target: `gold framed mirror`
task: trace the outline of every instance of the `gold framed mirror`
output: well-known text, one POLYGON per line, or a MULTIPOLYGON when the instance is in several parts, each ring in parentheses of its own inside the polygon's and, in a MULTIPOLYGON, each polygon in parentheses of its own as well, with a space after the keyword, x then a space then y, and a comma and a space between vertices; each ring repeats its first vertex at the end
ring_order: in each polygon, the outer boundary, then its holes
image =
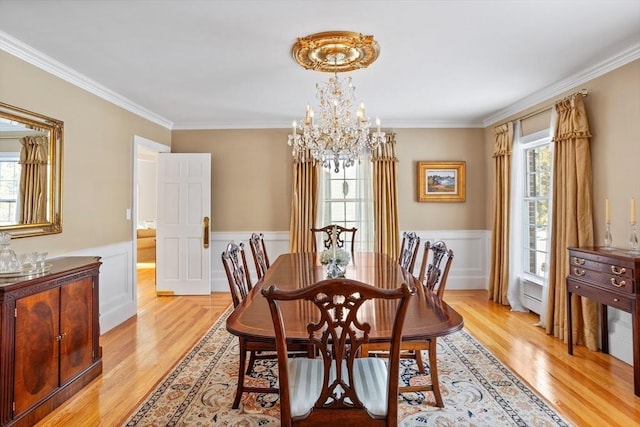
POLYGON ((0 102, 0 232, 8 232, 15 238, 58 233, 62 232, 61 214, 63 125, 62 121, 0 102))

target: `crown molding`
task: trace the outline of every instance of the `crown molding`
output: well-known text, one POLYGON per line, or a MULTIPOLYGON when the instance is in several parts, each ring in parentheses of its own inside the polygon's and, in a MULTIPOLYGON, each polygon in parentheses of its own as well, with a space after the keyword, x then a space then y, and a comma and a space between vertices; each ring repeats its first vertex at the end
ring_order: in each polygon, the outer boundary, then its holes
MULTIPOLYGON (((172 130, 221 130, 244 129, 290 129, 290 127, 282 123, 266 122, 255 122, 247 123, 243 122, 240 126, 237 122, 184 122, 180 123, 174 123, 172 130)), ((401 121, 385 120, 384 128, 485 128, 483 122, 471 121, 401 121)))
MULTIPOLYGON (((0 30, 0 49, 68 82, 150 121, 170 130, 237 129, 268 129, 289 128, 280 123, 266 122, 244 123, 240 124, 233 122, 190 122, 174 123, 144 108, 91 79, 0 30)), ((386 120, 386 127, 393 128, 484 128, 546 101, 624 65, 640 58, 640 43, 636 43, 618 54, 575 75, 524 98, 480 121, 394 121, 386 120)))
POLYGON ((622 66, 640 58, 640 42, 639 42, 611 57, 585 70, 555 84, 547 87, 499 111, 483 120, 483 127, 487 127, 498 122, 557 96, 622 66))
POLYGON ((122 108, 168 129, 172 129, 173 123, 166 119, 142 107, 93 80, 61 63, 4 32, 0 31, 0 49, 20 59, 68 82, 122 108))

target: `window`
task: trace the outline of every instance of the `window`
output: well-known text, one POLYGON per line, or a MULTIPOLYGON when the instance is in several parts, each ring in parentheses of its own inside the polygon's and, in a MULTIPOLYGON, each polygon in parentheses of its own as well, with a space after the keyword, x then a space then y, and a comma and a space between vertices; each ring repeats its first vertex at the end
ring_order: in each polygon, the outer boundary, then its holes
POLYGON ((321 168, 318 227, 330 224, 337 224, 349 228, 353 227, 357 228, 355 246, 355 251, 370 251, 373 247, 373 213, 371 167, 371 162, 367 159, 362 159, 362 161, 350 167, 340 169, 337 173, 332 169, 321 168))
POLYGON ((20 178, 20 174, 21 166, 18 161, 17 152, 15 156, 4 156, 0 157, 0 225, 13 224, 18 222, 17 212, 20 178))
POLYGON ((545 275, 550 235, 549 220, 550 209, 552 161, 553 160, 550 136, 527 143, 523 137, 524 171, 524 187, 522 203, 523 225, 523 273, 535 276, 542 282, 545 275))

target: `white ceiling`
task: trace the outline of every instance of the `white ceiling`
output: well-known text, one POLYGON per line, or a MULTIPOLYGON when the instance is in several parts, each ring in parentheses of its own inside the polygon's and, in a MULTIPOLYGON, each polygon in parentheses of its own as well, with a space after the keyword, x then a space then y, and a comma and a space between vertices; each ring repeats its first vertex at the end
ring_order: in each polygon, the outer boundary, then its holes
POLYGON ((331 75, 303 69, 292 60, 291 47, 299 37, 322 31, 343 30, 373 35, 380 45, 380 58, 366 69, 351 72, 359 101, 364 101, 372 120, 379 115, 384 127, 482 127, 549 98, 640 57, 640 0, 455 0, 451 1, 357 0, 127 0, 0 0, 0 48, 165 126, 174 129, 215 128, 285 128, 302 117, 306 103, 315 104, 315 83, 331 75))

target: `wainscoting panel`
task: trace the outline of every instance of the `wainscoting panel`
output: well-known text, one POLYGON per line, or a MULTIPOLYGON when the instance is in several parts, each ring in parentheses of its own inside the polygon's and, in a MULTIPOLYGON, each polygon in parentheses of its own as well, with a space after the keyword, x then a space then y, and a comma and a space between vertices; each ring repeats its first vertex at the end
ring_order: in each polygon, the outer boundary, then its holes
MULTIPOLYGON (((221 259, 221 254, 226 248, 229 242, 244 243, 248 266, 249 266, 251 282, 254 283, 258 280, 254 262, 249 244, 249 238, 253 232, 213 232, 211 235, 210 244, 212 255, 212 287, 211 285, 212 292, 229 292, 229 286, 221 259)), ((266 249, 270 262, 273 262, 281 254, 289 252, 289 232, 263 232, 266 249)))
MULTIPOLYGON (((100 270, 100 323, 101 335, 136 314, 137 309, 133 252, 134 242, 130 241, 94 248, 90 248, 58 256, 100 256, 102 263, 100 270)), ((488 289, 490 246, 490 232, 483 230, 463 230, 447 231, 416 231, 422 240, 415 273, 418 274, 422 258, 424 242, 442 240, 454 251, 454 259, 448 280, 447 289, 488 289)), ((220 256, 230 241, 245 242, 252 283, 258 280, 248 242, 251 232, 214 232, 211 236, 212 278, 211 291, 216 292, 229 292, 228 284, 221 262, 220 256)), ((632 364, 632 356, 629 344, 631 337, 631 323, 630 314, 609 308, 610 354, 627 363, 632 364)), ((263 232, 269 257, 272 262, 281 254, 289 252, 289 232, 263 232)))
POLYGON ((441 240, 445 242, 448 248, 454 252, 454 257, 448 277, 446 289, 457 290, 480 289, 488 289, 490 239, 491 235, 489 231, 483 230, 439 230, 435 231, 416 231, 421 240, 421 246, 416 263, 415 275, 418 275, 422 260, 424 248, 424 244, 428 241, 432 243, 441 240))
MULTIPOLYGON (((416 264, 415 275, 419 273, 420 265, 422 258, 424 242, 441 240, 445 241, 449 249, 454 250, 454 259, 449 275, 447 289, 488 289, 488 264, 490 245, 490 232, 485 230, 453 230, 421 231, 415 230, 421 239, 421 246, 416 264)), ((228 291, 228 284, 223 267, 221 263, 220 255, 230 241, 244 242, 252 283, 257 280, 254 263, 248 243, 251 232, 213 232, 211 236, 212 260, 212 291, 228 291)), ((281 254, 289 252, 289 232, 263 232, 269 257, 272 262, 281 254)))
POLYGON ((100 329, 101 335, 131 317, 136 315, 137 309, 136 293, 134 287, 134 279, 135 269, 133 265, 133 241, 129 241, 96 248, 91 248, 67 254, 63 256, 100 256, 102 263, 100 268, 99 285, 100 329))

